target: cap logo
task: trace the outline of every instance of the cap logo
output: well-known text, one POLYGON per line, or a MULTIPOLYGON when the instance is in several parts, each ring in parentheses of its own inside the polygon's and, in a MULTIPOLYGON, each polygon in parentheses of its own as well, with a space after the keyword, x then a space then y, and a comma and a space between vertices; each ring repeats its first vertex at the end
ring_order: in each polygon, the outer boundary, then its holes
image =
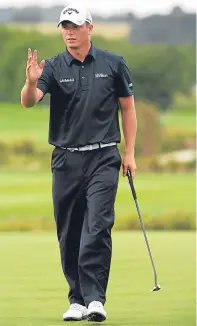
POLYGON ((65 14, 68 12, 69 16, 70 15, 74 12, 77 14, 79 14, 79 11, 77 9, 73 8, 69 8, 67 9, 62 13, 65 14))

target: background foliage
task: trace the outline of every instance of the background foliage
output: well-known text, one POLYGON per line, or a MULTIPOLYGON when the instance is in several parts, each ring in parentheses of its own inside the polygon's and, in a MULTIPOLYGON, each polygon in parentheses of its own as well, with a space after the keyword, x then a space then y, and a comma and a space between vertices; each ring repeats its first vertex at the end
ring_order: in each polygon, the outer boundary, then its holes
MULTIPOLYGON (((171 107, 174 95, 178 92, 188 94, 195 82, 195 45, 135 45, 135 47, 125 39, 119 40, 108 40, 98 37, 94 37, 93 42, 96 46, 109 51, 116 52, 124 57, 130 69, 135 87, 135 93, 136 99, 141 99, 150 101, 160 106, 161 109, 166 109, 171 107)), ((0 27, 0 56, 1 54, 0 69, 1 80, 0 87, 0 101, 19 101, 19 95, 25 79, 25 66, 27 58, 27 48, 38 49, 39 59, 51 57, 65 50, 61 35, 44 35, 34 31, 25 32, 17 30, 17 36, 12 30, 5 27, 0 27)))

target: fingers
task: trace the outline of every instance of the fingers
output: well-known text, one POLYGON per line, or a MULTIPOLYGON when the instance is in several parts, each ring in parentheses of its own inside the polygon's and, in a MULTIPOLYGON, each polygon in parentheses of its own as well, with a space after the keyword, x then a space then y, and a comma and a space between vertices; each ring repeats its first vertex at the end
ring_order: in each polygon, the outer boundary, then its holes
POLYGON ((37 63, 37 59, 38 55, 37 54, 37 50, 34 50, 33 55, 33 61, 37 63))
POLYGON ((30 48, 28 48, 28 56, 27 65, 29 65, 32 59, 32 52, 30 48))
POLYGON ((123 166, 123 176, 125 177, 127 173, 128 167, 128 165, 124 164, 123 164, 122 168, 123 166))
POLYGON ((30 63, 28 66, 27 64, 26 73, 27 75, 29 72, 29 70, 31 66, 30 63))
POLYGON ((131 174, 133 180, 135 178, 136 172, 136 168, 133 166, 129 166, 128 164, 127 171, 129 170, 131 174))
POLYGON ((40 68, 43 69, 45 64, 45 60, 42 60, 39 65, 40 68))
POLYGON ((30 64, 32 62, 37 63, 38 53, 37 55, 37 50, 34 50, 33 55, 32 52, 31 48, 28 48, 28 57, 27 64, 30 64))
POLYGON ((124 164, 122 165, 123 169, 123 176, 125 177, 127 175, 127 171, 130 170, 132 178, 133 180, 135 178, 136 172, 136 168, 132 167, 128 166, 130 165, 124 164))
POLYGON ((30 66, 31 68, 32 56, 32 52, 31 48, 28 48, 28 58, 27 62, 26 73, 28 73, 30 66))
POLYGON ((32 58, 32 52, 31 48, 28 48, 28 59, 32 58))

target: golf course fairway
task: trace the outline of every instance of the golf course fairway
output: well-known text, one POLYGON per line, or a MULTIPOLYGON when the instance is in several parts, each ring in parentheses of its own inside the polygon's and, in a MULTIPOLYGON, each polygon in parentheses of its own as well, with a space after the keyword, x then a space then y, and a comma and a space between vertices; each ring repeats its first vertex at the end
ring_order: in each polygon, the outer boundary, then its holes
MULTIPOLYGON (((158 292, 150 292, 154 285, 152 269, 142 232, 113 232, 113 259, 107 295, 107 302, 105 306, 107 313, 107 319, 102 325, 131 326, 195 326, 195 232, 147 232, 158 274, 158 282, 162 289, 158 292)), ((62 315, 68 308, 67 291, 68 289, 61 270, 58 245, 55 233, 33 233, 1 233, 0 240, 0 260, 1 264, 0 273, 1 284, 0 297, 0 326, 63 326, 62 315)), ((68 325, 94 325, 86 321, 71 323, 67 322, 68 325)))

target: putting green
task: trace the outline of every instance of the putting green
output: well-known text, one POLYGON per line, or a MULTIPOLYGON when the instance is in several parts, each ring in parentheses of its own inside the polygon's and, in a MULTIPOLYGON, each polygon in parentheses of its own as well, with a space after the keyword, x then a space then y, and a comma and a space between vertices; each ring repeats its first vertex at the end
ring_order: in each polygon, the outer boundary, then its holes
MULTIPOLYGON (((195 232, 148 232, 149 241, 152 249, 162 290, 158 292, 149 292, 153 286, 153 276, 142 232, 114 232, 113 237, 113 256, 106 308, 108 315, 108 320, 102 325, 127 326, 195 326, 195 232)), ((60 268, 59 251, 55 233, 1 233, 0 240, 0 260, 1 264, 0 273, 1 282, 0 301, 0 325, 5 326, 60 326, 64 324, 61 319, 63 313, 68 307, 67 294, 67 286, 60 268)), ((84 321, 74 325, 92 325, 84 321)))

